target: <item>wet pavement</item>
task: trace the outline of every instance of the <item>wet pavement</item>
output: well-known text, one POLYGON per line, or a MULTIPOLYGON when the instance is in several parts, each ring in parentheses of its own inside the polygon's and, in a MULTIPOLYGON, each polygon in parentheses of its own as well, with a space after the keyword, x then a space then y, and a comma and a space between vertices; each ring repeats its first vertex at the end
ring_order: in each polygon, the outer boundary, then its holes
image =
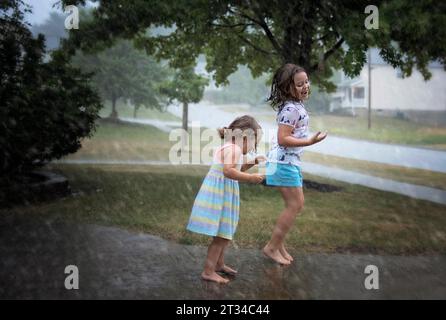
POLYGON ((0 218, 0 299, 19 299, 233 299, 446 299, 446 255, 428 256, 388 256, 345 254, 296 254, 294 265, 287 267, 281 267, 263 257, 259 250, 230 248, 227 257, 227 264, 238 267, 239 273, 227 286, 201 281, 199 277, 206 251, 205 247, 176 244, 151 235, 131 232, 117 228, 104 226, 49 222, 9 216, 0 218), (79 290, 66 290, 64 284, 66 275, 64 271, 67 265, 77 265, 79 272, 79 290), (364 272, 367 265, 375 265, 379 271, 379 290, 365 290, 364 282, 367 276, 364 272))
POLYGON ((150 125, 155 127, 164 132, 165 132, 169 133, 172 129, 173 128, 181 128, 182 124, 181 122, 175 121, 166 121, 154 119, 146 119, 144 118, 138 119, 126 117, 119 117, 119 121, 120 120, 124 122, 136 123, 146 125, 150 125))
POLYGON ((303 162, 302 169, 304 173, 309 173, 314 175, 328 178, 353 184, 356 184, 384 191, 392 192, 418 199, 426 200, 446 205, 446 191, 444 190, 423 186, 406 183, 364 174, 357 172, 307 162, 303 162))

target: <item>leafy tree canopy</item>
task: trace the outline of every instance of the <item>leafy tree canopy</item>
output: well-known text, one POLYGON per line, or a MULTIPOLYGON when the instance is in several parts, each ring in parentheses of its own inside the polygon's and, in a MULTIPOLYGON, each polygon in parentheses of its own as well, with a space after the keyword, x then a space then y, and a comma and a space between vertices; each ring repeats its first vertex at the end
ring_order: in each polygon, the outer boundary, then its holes
POLYGON ((48 161, 76 151, 81 147, 80 141, 84 137, 89 136, 94 129, 100 104, 99 98, 89 85, 89 78, 76 69, 69 66, 66 56, 61 52, 55 52, 49 62, 44 62, 45 55, 44 38, 41 34, 35 39, 24 22, 23 11, 25 4, 19 0, 8 0, 0 2, 0 149, 2 150, 0 158, 0 175, 11 176, 25 172, 48 161))
POLYGON ((125 40, 119 40, 111 47, 97 53, 85 54, 79 51, 72 59, 72 63, 83 71, 93 73, 93 84, 100 94, 103 99, 111 101, 114 107, 117 100, 122 99, 127 100, 137 107, 143 106, 152 108, 161 109, 165 102, 165 99, 160 91, 160 86, 167 79, 168 73, 167 67, 164 67, 143 51, 135 49, 131 41, 125 40))
MULTIPOLYGON (((406 76, 410 75, 414 67, 418 68, 427 80, 430 76, 427 66, 429 61, 438 60, 445 65, 446 49, 446 2, 429 0, 410 1, 404 0, 374 1, 379 10, 379 29, 366 30, 364 23, 367 14, 363 12, 369 1, 362 0, 341 1, 303 0, 298 1, 280 0, 237 1, 197 0, 135 0, 133 1, 101 1, 94 13, 94 20, 84 23, 80 21, 80 30, 72 30, 70 41, 65 43, 65 48, 70 51, 78 47, 92 49, 109 45, 115 37, 134 38, 139 45, 159 58, 168 59, 173 67, 182 67, 193 64, 200 53, 206 53, 208 71, 212 72, 217 83, 226 83, 229 75, 237 70, 238 64, 247 65, 255 76, 273 72, 281 63, 292 62, 303 66, 322 89, 334 89, 333 84, 329 80, 334 69, 341 69, 349 76, 358 75, 366 60, 366 52, 369 47, 378 47, 384 60, 394 67, 399 67, 406 76), (173 31, 166 35, 152 35, 145 31, 152 26, 164 26, 173 31)), ((67 4, 73 4, 72 0, 63 0, 67 4)), ((84 0, 77 0, 77 4, 85 4, 84 0)))
POLYGON ((176 70, 171 80, 166 82, 162 85, 161 90, 165 95, 169 97, 170 102, 176 100, 182 103, 197 103, 201 100, 203 95, 204 89, 208 83, 208 79, 202 76, 195 73, 192 67, 185 67, 187 68, 176 70))

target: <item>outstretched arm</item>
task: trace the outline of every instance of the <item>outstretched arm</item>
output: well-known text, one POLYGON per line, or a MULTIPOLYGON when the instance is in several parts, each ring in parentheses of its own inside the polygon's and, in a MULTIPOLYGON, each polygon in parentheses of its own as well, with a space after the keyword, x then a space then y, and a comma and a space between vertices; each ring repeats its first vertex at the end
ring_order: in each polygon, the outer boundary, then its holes
POLYGON ((292 134, 293 127, 288 125, 279 125, 278 134, 278 145, 288 147, 293 147, 308 146, 319 142, 326 138, 327 133, 322 133, 319 131, 315 134, 309 138, 295 138, 292 134))

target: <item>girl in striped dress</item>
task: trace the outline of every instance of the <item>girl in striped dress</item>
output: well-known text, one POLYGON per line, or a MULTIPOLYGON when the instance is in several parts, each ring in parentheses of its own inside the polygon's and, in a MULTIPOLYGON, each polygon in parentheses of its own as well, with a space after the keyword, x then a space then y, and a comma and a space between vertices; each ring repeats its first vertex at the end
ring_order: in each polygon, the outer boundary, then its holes
POLYGON ((245 115, 234 120, 230 125, 219 130, 220 137, 224 140, 224 144, 214 152, 213 163, 203 182, 194 202, 187 229, 191 231, 214 237, 208 248, 205 265, 201 277, 205 280, 213 281, 226 284, 229 280, 219 275, 219 273, 234 275, 238 272, 224 264, 224 250, 233 238, 239 219, 239 188, 238 181, 260 184, 265 177, 260 174, 251 174, 243 172, 264 159, 263 155, 256 157, 254 163, 243 164, 243 156, 249 152, 255 150, 262 134, 261 127, 253 117, 245 115))

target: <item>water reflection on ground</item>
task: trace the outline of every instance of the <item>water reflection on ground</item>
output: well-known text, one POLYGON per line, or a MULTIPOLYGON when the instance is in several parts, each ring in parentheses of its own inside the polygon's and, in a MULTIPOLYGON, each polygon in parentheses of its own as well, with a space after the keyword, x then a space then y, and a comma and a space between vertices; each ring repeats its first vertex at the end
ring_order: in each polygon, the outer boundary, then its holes
POLYGON ((125 299, 343 299, 409 299, 446 298, 446 256, 388 256, 345 254, 296 254, 294 263, 288 267, 282 267, 265 258, 259 250, 230 248, 227 255, 227 263, 238 268, 239 274, 231 279, 230 284, 224 285, 203 281, 199 278, 206 251, 204 246, 187 246, 171 242, 149 235, 129 232, 117 228, 33 220, 25 217, 9 216, 0 219, 0 298, 125 299), (367 290, 363 284, 367 275, 363 271, 368 264, 379 267, 379 290, 367 290), (66 265, 76 265, 79 270, 79 290, 67 290, 64 285, 66 275, 64 271, 66 265))

